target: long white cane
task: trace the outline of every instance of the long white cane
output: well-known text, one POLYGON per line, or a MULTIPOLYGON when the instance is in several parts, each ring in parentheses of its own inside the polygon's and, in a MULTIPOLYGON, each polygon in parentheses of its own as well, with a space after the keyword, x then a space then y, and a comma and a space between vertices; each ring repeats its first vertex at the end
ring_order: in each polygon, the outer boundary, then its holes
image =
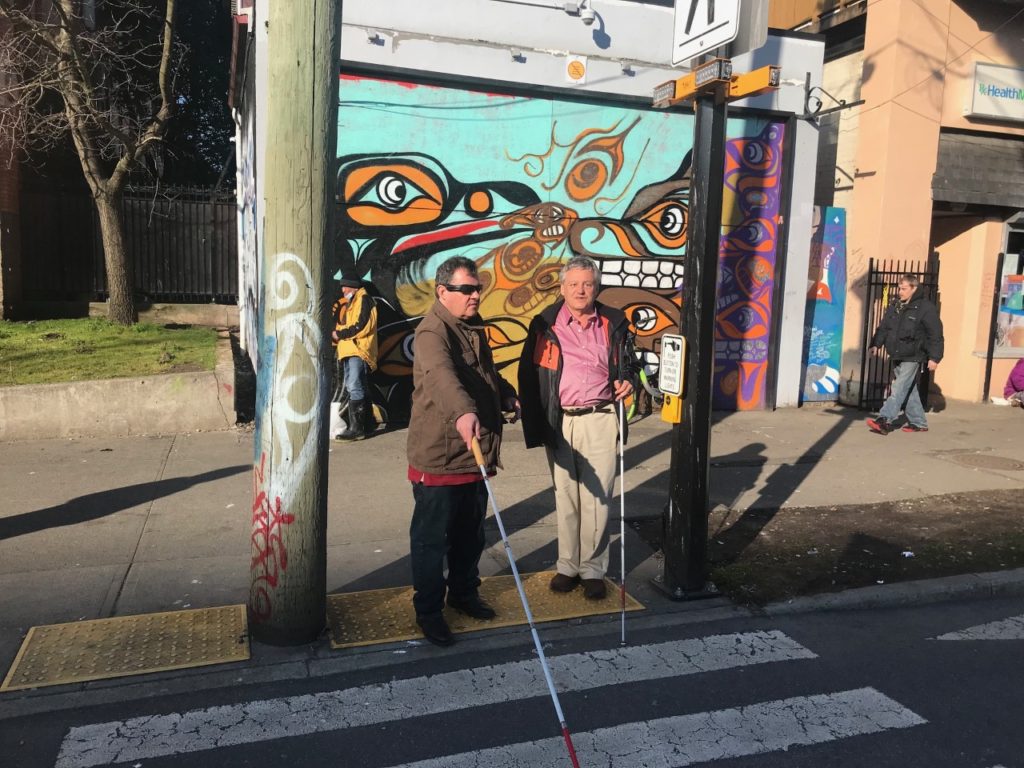
POLYGON ((625 585, 626 569, 625 528, 625 504, 624 467, 624 401, 619 399, 619 460, 620 482, 620 556, 621 564, 620 587, 621 609, 621 629, 620 646, 626 646, 626 589, 625 585))
POLYGON ((477 437, 472 437, 471 448, 475 459, 482 474, 490 503, 493 510, 509 563, 532 635, 536 650, 542 666, 544 675, 573 767, 579 768, 579 763, 551 675, 550 671, 534 621, 500 513, 490 485, 484 460, 477 437))

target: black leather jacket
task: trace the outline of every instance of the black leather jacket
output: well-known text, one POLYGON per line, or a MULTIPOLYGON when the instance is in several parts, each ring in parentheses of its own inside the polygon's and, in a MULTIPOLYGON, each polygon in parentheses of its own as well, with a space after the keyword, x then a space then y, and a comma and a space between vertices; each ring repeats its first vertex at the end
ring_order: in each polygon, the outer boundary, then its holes
MULTIPOLYGON (((522 413, 522 423, 526 446, 530 448, 544 445, 555 446, 555 436, 561 433, 562 412, 559 397, 559 390, 562 371, 562 358, 560 345, 552 327, 565 301, 561 300, 534 317, 531 322, 518 367, 518 387, 522 413)), ((599 316, 609 324, 609 356, 608 363, 610 384, 616 380, 632 379, 633 369, 632 339, 625 316, 621 311, 597 302, 596 307, 599 316)))

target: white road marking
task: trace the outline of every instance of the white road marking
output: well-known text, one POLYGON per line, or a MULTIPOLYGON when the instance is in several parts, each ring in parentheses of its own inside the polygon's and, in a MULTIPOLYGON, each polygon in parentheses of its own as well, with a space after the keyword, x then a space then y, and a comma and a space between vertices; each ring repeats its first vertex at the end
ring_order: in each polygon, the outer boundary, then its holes
MULTIPOLYGON (((186 753, 398 720, 547 695, 542 669, 535 659, 341 690, 273 699, 75 727, 65 736, 54 768, 81 768, 186 753)), ((781 661, 817 658, 815 654, 784 634, 774 631, 718 635, 660 644, 549 657, 549 663, 557 690, 567 692, 781 661)))
POLYGON ((1021 615, 994 622, 978 625, 958 631, 947 633, 937 637, 938 640, 1019 640, 1024 639, 1024 615, 1021 615))
MULTIPOLYGON (((830 694, 791 698, 742 707, 634 723, 572 735, 580 765, 610 768, 678 768, 708 761, 755 755, 895 729, 926 724, 926 720, 871 687, 830 694)), ((452 755, 391 767, 396 768, 528 768, 568 764, 567 749, 562 737, 557 737, 456 755, 452 755)))

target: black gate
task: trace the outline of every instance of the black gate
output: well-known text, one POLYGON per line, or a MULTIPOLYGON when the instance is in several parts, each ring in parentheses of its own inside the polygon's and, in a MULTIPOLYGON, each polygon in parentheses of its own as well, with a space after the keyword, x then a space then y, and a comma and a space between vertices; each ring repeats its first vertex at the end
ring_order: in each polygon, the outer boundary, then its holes
MULTIPOLYGON (((237 213, 233 194, 198 188, 135 188, 126 191, 122 204, 126 251, 133 268, 135 289, 145 300, 157 302, 234 304, 237 299, 237 213)), ((24 296, 29 301, 103 301, 107 299, 105 268, 97 214, 90 197, 82 191, 23 190, 21 201, 22 244, 24 259, 24 296)))
MULTIPOLYGON (((938 306, 938 288, 939 266, 937 253, 933 253, 927 261, 895 260, 882 260, 870 259, 869 263, 859 399, 859 408, 878 411, 888 395, 892 377, 892 362, 884 351, 874 357, 868 350, 871 338, 890 303, 898 298, 897 289, 900 278, 907 273, 918 275, 925 296, 938 306)), ((928 392, 930 384, 930 372, 925 369, 919 383, 919 391, 923 405, 928 408, 928 392)))

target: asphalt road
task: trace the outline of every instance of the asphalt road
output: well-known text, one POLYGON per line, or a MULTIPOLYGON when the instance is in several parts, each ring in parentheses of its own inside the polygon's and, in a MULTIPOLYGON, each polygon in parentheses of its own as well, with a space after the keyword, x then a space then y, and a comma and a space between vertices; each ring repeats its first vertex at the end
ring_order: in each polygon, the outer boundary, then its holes
MULTIPOLYGON (((741 616, 697 624, 675 615, 631 621, 628 646, 620 648, 617 621, 540 627, 556 685, 582 766, 674 768, 689 765, 755 768, 843 766, 957 768, 1009 768, 1023 764, 1024 730, 1020 728, 1024 603, 1014 597, 912 607, 763 617, 741 616)), ((120 702, 116 684, 73 700, 75 706, 0 720, 0 764, 17 768, 82 768, 108 765, 157 767, 212 766, 410 768, 507 768, 571 765, 528 632, 519 631, 471 636, 446 651, 419 644, 397 645, 354 661, 343 673, 199 690, 163 694, 158 683, 144 696, 120 702)))

